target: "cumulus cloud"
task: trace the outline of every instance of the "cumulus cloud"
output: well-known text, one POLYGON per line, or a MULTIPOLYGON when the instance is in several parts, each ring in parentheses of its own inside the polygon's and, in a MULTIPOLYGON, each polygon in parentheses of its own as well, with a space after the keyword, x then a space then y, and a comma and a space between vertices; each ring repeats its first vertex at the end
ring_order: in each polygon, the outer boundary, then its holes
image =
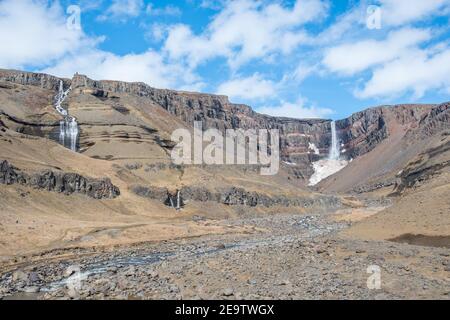
POLYGON ((164 49, 173 59, 185 58, 194 66, 208 59, 216 57, 225 57, 232 67, 237 67, 255 58, 265 57, 274 53, 289 53, 304 40, 306 41, 307 35, 301 28, 304 24, 324 17, 327 11, 327 4, 319 0, 297 0, 292 8, 284 7, 278 3, 270 3, 246 0, 228 1, 224 7, 201 34, 195 35, 188 25, 175 25, 169 32, 164 49))
POLYGON ((102 38, 90 38, 80 30, 67 27, 66 22, 67 16, 58 1, 52 2, 37 0, 6 0, 0 2, 0 41, 4 44, 0 48, 0 67, 5 68, 29 69, 31 65, 31 69, 65 77, 72 77, 75 72, 83 73, 95 79, 111 79, 127 81, 141 81, 157 87, 171 88, 188 87, 199 87, 198 80, 194 73, 183 65, 175 62, 168 63, 162 54, 153 50, 148 50, 142 53, 134 54, 118 55, 101 50, 97 47, 102 38))
POLYGON ((231 80, 221 84, 217 89, 217 93, 220 94, 226 95, 233 99, 237 99, 258 100, 270 97, 274 97, 276 94, 276 84, 269 80, 264 79, 260 74, 256 73, 249 77, 238 78, 231 80))
POLYGON ((162 88, 175 88, 197 82, 197 77, 183 66, 178 64, 167 64, 159 53, 151 50, 140 54, 129 54, 121 56, 93 48, 78 53, 77 55, 70 55, 60 61, 54 66, 42 70, 40 71, 66 77, 70 77, 76 72, 86 74, 95 79, 117 80, 133 82, 144 82, 152 86, 162 88))
POLYGON ((427 30, 406 28, 389 33, 386 39, 380 41, 374 40, 364 40, 353 43, 345 44, 330 48, 325 53, 323 63, 330 71, 342 73, 348 75, 352 75, 358 72, 364 71, 368 68, 391 61, 425 41, 431 39, 431 33, 427 30))
POLYGON ((91 39, 85 36, 82 30, 67 27, 63 9, 55 2, 49 5, 46 1, 20 0, 6 0, 0 2, 0 40, 2 44, 0 47, 0 65, 5 68, 23 68, 28 65, 48 65, 67 54, 76 51, 85 46, 93 46, 99 39, 91 39))
POLYGON ((320 108, 313 106, 308 107, 304 105, 307 100, 300 98, 294 103, 292 102, 283 102, 277 106, 261 107, 256 110, 260 113, 280 117, 296 118, 300 119, 317 118, 326 118, 335 112, 328 108, 320 108))
POLYGON ((406 53, 399 58, 384 65, 376 69, 371 78, 365 85, 363 89, 356 91, 356 95, 361 98, 384 97, 390 97, 397 96, 412 91, 416 99, 421 98, 428 90, 443 90, 449 92, 450 86, 450 48, 446 48, 437 52, 429 52, 426 50, 416 50, 406 53))
MULTIPOLYGON (((99 44, 103 38, 88 36, 81 30, 66 28, 66 14, 58 1, 36 0, 2 0, 0 4, 0 39, 4 45, 0 47, 0 66, 5 68, 32 69, 69 77, 76 72, 84 73, 93 78, 145 82, 157 87, 191 90, 210 90, 206 80, 199 77, 196 72, 205 72, 200 66, 215 58, 226 59, 232 77, 218 86, 216 92, 228 95, 233 99, 241 99, 262 103, 283 98, 283 93, 301 90, 300 83, 313 74, 330 77, 334 82, 344 78, 359 85, 352 88, 355 96, 362 99, 401 96, 412 93, 416 99, 433 90, 450 92, 449 45, 442 37, 448 30, 438 29, 431 18, 450 13, 450 0, 377 0, 369 3, 382 5, 382 29, 377 31, 369 30, 364 26, 368 1, 363 0, 335 19, 322 30, 321 19, 327 16, 330 2, 326 0, 268 1, 239 0, 229 1, 223 0, 203 1, 202 6, 216 10, 209 23, 198 31, 186 24, 171 24, 167 22, 145 21, 142 17, 157 16, 176 16, 181 14, 180 8, 170 5, 156 7, 157 2, 140 0, 114 0, 110 2, 79 0, 84 10, 98 9, 100 4, 108 6, 100 19, 122 21, 137 17, 145 38, 152 41, 152 49, 121 55, 101 50, 99 44), (308 28, 307 23, 315 24, 315 28, 308 28)), ((262 108, 266 113, 295 117, 325 117, 331 110, 308 106, 300 100, 262 108)))
POLYGON ((382 18, 383 24, 391 26, 399 26, 436 15, 442 14, 444 8, 448 7, 450 4, 450 0, 379 0, 382 10, 382 18))
POLYGON ((98 20, 102 21, 110 19, 113 20, 117 20, 122 22, 127 20, 127 19, 139 16, 143 10, 144 4, 143 0, 112 0, 111 4, 106 11, 106 12, 98 17, 98 20))

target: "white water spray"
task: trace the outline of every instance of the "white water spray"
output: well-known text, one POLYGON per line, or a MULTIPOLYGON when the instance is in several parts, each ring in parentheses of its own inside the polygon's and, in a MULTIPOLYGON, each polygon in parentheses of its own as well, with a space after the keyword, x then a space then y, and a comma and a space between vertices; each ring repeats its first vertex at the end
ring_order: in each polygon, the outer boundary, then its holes
POLYGON ((55 108, 59 114, 63 116, 64 119, 60 121, 60 125, 59 140, 60 144, 69 148, 73 151, 76 151, 76 147, 79 130, 78 129, 78 125, 75 117, 71 117, 65 109, 61 106, 64 101, 67 97, 71 89, 71 87, 64 91, 63 81, 60 80, 58 93, 55 99, 55 108))

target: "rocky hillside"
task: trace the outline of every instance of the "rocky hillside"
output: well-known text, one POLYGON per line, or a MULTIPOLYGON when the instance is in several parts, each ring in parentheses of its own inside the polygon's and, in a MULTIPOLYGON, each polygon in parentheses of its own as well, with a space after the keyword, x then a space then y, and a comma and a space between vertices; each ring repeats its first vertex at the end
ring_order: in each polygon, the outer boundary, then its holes
MULTIPOLYGON (((417 170, 423 170, 410 163, 420 163, 423 168, 433 168, 445 164, 448 158, 446 138, 450 133, 450 103, 444 103, 439 105, 423 106, 397 106, 393 108, 383 107, 368 110, 352 116, 352 118, 358 115, 364 117, 375 113, 381 127, 378 131, 373 129, 371 134, 361 141, 359 147, 353 148, 353 154, 354 160, 344 169, 320 183, 319 189, 323 191, 364 193, 386 188, 388 193, 392 192, 394 187, 399 184, 399 174, 417 170), (430 146, 434 146, 435 151, 429 150, 430 146), (361 150, 358 157, 357 150, 361 150)), ((344 141, 349 140, 346 145, 355 143, 358 139, 358 128, 364 132, 365 121, 357 121, 350 125, 348 130, 340 130, 344 141), (356 138, 349 139, 348 134, 356 138)))
MULTIPOLYGON (((153 154, 162 159, 167 159, 167 150, 170 146, 169 138, 171 131, 181 126, 192 128, 193 121, 203 121, 203 128, 217 128, 223 130, 229 128, 278 128, 281 133, 281 150, 282 160, 290 164, 284 168, 292 176, 305 183, 313 173, 311 163, 327 156, 331 143, 330 120, 280 118, 259 114, 246 105, 230 103, 226 96, 159 89, 153 88, 143 83, 130 83, 115 81, 95 81, 77 73, 72 79, 62 79, 66 88, 73 87, 65 106, 79 119, 81 132, 79 144, 81 152, 90 156, 108 160, 122 158, 132 153, 134 158, 146 158, 146 154, 140 153, 130 147, 134 142, 148 144, 153 154), (124 150, 123 154, 107 154, 104 144, 108 141, 132 142, 124 150)), ((7 70, 0 70, 0 121, 17 131, 40 136, 55 137, 59 123, 59 116, 50 108, 61 79, 49 75, 7 70)), ((393 122, 413 128, 427 120, 429 115, 436 111, 434 105, 399 105, 373 108, 356 113, 336 123, 339 137, 342 143, 343 156, 348 159, 357 158, 369 152, 393 134, 391 126, 393 122)), ((427 124, 432 129, 434 123, 427 124)))

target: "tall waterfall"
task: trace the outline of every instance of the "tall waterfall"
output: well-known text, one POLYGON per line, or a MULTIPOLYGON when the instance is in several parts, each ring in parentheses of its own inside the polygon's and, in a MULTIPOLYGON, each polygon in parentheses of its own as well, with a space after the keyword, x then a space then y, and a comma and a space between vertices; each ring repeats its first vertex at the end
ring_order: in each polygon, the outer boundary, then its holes
POLYGON ((328 159, 331 160, 339 160, 340 158, 340 149, 339 142, 337 138, 336 128, 336 124, 334 120, 333 122, 332 120, 331 125, 332 141, 331 148, 329 152, 329 156, 328 159))
POLYGON ((336 129, 336 125, 335 121, 331 121, 331 133, 332 139, 331 146, 328 157, 326 159, 322 159, 312 163, 314 174, 310 178, 309 183, 310 187, 315 185, 324 179, 334 174, 344 168, 349 162, 340 156, 340 145, 337 134, 336 129))
POLYGON ((61 106, 64 101, 67 97, 71 89, 71 86, 64 92, 64 85, 62 80, 60 80, 58 93, 55 98, 55 109, 64 119, 60 121, 59 140, 60 144, 66 147, 71 149, 73 151, 77 151, 77 142, 79 131, 77 122, 75 117, 71 117, 65 109, 61 106))

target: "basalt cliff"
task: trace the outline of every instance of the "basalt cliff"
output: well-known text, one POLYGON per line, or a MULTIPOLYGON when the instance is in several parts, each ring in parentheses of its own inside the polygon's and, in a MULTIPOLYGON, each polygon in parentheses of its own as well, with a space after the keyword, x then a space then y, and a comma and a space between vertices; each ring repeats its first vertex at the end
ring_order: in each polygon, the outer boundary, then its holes
MULTIPOLYGON (((181 125, 192 128, 194 121, 201 121, 204 128, 217 128, 222 130, 230 128, 253 129, 258 128, 279 129, 281 134, 280 144, 282 160, 290 165, 290 169, 299 179, 307 180, 312 173, 311 162, 327 156, 331 143, 330 120, 277 118, 257 113, 248 106, 229 102, 226 96, 156 89, 142 83, 128 83, 116 81, 94 81, 85 76, 77 74, 71 79, 60 79, 49 75, 16 71, 2 70, 0 74, 0 87, 6 98, 25 103, 19 109, 4 105, 0 111, 3 123, 19 132, 51 138, 55 136, 59 123, 49 108, 62 80, 65 87, 71 87, 72 91, 66 105, 79 119, 81 132, 79 140, 80 152, 85 153, 94 148, 98 137, 103 141, 156 141, 163 149, 170 147, 169 137, 171 129, 181 125), (132 132, 120 133, 123 127, 134 127, 132 132), (165 117, 162 122, 158 121, 158 117, 165 117)), ((414 142, 414 130, 420 131, 419 138, 431 136, 438 131, 448 127, 449 103, 438 105, 400 105, 375 107, 354 114, 347 118, 336 122, 343 157, 348 160, 356 158, 369 152, 396 132, 399 127, 413 132, 407 133, 414 142)), ((115 159, 115 155, 105 155, 111 159, 115 159)))

